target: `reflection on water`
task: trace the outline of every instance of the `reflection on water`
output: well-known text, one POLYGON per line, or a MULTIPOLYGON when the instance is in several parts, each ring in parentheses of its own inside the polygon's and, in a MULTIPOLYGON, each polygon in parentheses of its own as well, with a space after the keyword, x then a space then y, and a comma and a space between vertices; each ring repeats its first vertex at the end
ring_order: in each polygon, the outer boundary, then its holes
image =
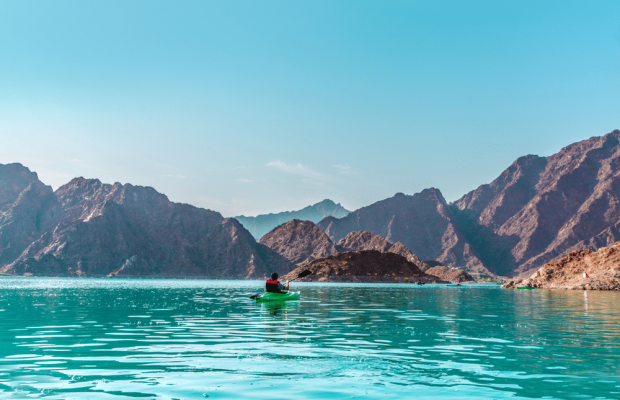
POLYGON ((137 280, 0 278, 0 398, 102 399, 141 398, 181 399, 228 398, 284 399, 297 398, 528 398, 620 398, 620 328, 619 293, 501 290, 493 285, 468 285, 460 289, 437 285, 341 284, 294 284, 302 293, 302 302, 256 304, 248 298, 261 286, 261 282, 182 280, 137 280))

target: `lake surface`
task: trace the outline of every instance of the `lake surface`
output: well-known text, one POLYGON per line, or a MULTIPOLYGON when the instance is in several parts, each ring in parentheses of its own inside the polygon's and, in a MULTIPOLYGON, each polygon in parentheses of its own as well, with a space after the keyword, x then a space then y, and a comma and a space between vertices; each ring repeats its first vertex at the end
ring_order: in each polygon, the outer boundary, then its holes
POLYGON ((0 398, 99 399, 146 398, 173 399, 292 399, 296 398, 339 399, 429 399, 620 398, 620 293, 534 290, 503 290, 494 285, 468 285, 460 288, 441 285, 373 284, 291 284, 302 292, 302 301, 271 305, 256 304, 247 296, 262 290, 262 281, 159 280, 40 278, 5 278, 0 278, 0 398))

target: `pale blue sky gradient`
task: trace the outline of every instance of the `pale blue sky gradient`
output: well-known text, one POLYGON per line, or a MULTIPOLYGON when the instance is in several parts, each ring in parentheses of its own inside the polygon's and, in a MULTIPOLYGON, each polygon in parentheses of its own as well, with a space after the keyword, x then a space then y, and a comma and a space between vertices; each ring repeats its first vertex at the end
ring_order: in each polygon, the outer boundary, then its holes
POLYGON ((55 188, 78 176, 151 186, 175 200, 213 209, 227 216, 292 210, 329 198, 352 210, 400 192, 412 194, 430 186, 439 188, 449 202, 490 181, 518 157, 527 154, 550 155, 570 143, 620 128, 620 1, 306 1, 165 1, 21 1, 0 1, 0 163, 22 162, 55 188))

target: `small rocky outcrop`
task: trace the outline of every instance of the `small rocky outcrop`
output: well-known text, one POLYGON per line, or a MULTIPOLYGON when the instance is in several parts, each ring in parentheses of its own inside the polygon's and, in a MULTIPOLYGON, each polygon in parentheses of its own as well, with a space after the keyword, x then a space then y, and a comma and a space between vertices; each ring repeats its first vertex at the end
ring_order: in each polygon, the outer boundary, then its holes
POLYGON ((394 244, 391 243, 380 235, 375 235, 367 231, 357 231, 353 232, 350 232, 347 236, 336 243, 336 249, 341 252, 351 251, 376 250, 383 252, 387 252, 401 255, 414 264, 422 270, 428 269, 428 265, 426 265, 404 245, 402 243, 398 242, 394 244))
POLYGON ((364 251, 345 252, 318 259, 303 267, 298 268, 281 278, 281 280, 290 280, 295 278, 304 270, 310 270, 312 274, 298 281, 332 282, 415 282, 420 280, 426 283, 438 283, 443 282, 435 277, 424 273, 414 264, 408 261, 405 257, 392 253, 386 253, 376 250, 362 250, 364 251))
POLYGON ((473 281, 475 280, 470 274, 463 270, 456 269, 452 269, 442 265, 437 265, 428 269, 424 271, 426 274, 435 276, 441 280, 453 282, 458 281, 458 282, 473 281))
POLYGON ((603 247, 596 251, 586 249, 574 251, 567 256, 546 264, 528 278, 516 278, 504 284, 501 288, 515 288, 521 286, 527 286, 548 289, 595 290, 620 290, 620 241, 611 246, 603 247))
POLYGON ((474 279, 470 274, 463 270, 453 268, 449 268, 437 261, 432 260, 432 266, 422 261, 400 242, 393 244, 386 240, 380 235, 375 235, 366 231, 356 231, 348 234, 347 236, 336 243, 336 248, 340 251, 349 251, 376 250, 387 253, 394 253, 402 256, 417 266, 421 271, 445 281, 473 281, 474 279))
POLYGON ((262 237, 259 243, 264 245, 273 250, 298 266, 302 266, 307 264, 316 259, 321 258, 337 253, 337 251, 332 242, 326 234, 311 221, 302 221, 298 219, 294 219, 277 227, 262 237))

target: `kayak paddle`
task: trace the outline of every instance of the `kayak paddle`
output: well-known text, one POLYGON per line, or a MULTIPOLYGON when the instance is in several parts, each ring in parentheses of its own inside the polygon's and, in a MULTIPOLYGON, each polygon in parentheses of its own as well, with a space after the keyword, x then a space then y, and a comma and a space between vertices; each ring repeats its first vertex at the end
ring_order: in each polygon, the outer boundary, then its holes
MULTIPOLYGON (((300 273, 299 273, 297 277, 289 281, 290 282, 298 279, 303 278, 307 276, 312 274, 312 271, 308 270, 305 270, 300 273)), ((257 293, 259 294, 255 294, 249 297, 250 299, 254 299, 261 295, 263 293, 257 293)))
POLYGON ((306 277, 307 276, 312 274, 312 271, 308 270, 304 270, 295 278, 290 281, 293 281, 302 278, 306 277))

